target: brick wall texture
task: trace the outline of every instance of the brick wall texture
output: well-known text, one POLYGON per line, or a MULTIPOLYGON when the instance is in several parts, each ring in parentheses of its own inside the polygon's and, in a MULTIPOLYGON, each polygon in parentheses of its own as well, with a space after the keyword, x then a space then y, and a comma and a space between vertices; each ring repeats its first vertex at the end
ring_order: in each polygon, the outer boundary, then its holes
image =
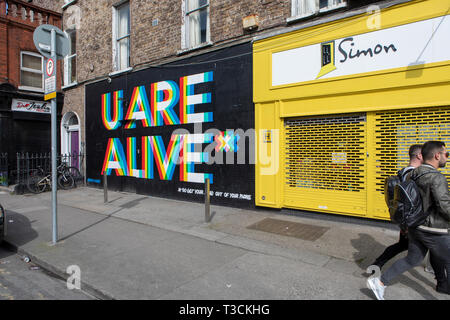
MULTIPOLYGON (((35 28, 42 23, 46 23, 62 27, 61 15, 50 11, 41 10, 35 7, 36 3, 32 3, 30 7, 27 2, 13 8, 12 1, 8 11, 8 15, 6 15, 6 7, 4 2, 0 2, 0 82, 8 82, 16 87, 20 86, 20 56, 21 52, 26 51, 38 53, 33 41, 33 35, 35 28), (31 11, 33 11, 33 19, 31 19, 31 11)), ((60 67, 58 77, 63 76, 60 67)))
MULTIPOLYGON (((183 18, 182 11, 182 0, 174 0, 162 1, 156 0, 130 0, 131 22, 131 66, 137 66, 147 63, 157 62, 170 57, 177 57, 177 53, 182 50, 181 43, 183 18), (151 25, 154 20, 158 21, 156 26, 151 25)), ((216 0, 210 0, 210 23, 211 41, 216 45, 232 40, 253 36, 259 32, 281 25, 286 24, 286 18, 290 16, 291 0, 216 0), (250 34, 244 31, 242 25, 242 18, 251 14, 257 14, 259 18, 259 27, 256 32, 250 34)), ((96 1, 86 0, 79 0, 74 4, 81 9, 81 27, 78 31, 77 38, 77 81, 82 82, 104 76, 113 71, 112 42, 112 7, 119 1, 103 0, 96 1)), ((70 14, 65 13, 67 9, 63 11, 64 26, 70 18, 70 14)), ((56 7, 61 8, 65 1, 60 1, 56 7)), ((39 0, 43 2, 51 2, 44 0, 39 0)))
MULTIPOLYGON (((76 112, 81 119, 82 133, 81 139, 84 140, 84 90, 79 90, 89 81, 104 77, 113 71, 112 40, 112 7, 120 2, 116 0, 79 0, 73 4, 80 9, 81 15, 80 27, 77 31, 77 82, 82 85, 64 90, 65 96, 63 113, 69 111, 76 112)), ((182 29, 183 20, 181 0, 130 0, 131 44, 131 66, 137 68, 146 63, 157 63, 169 58, 176 58, 178 53, 182 48, 182 29), (156 26, 151 25, 154 20, 158 21, 156 26)), ((281 25, 286 25, 286 18, 290 16, 291 0, 210 0, 210 27, 211 41, 216 45, 246 37, 250 38, 259 32, 281 25), (242 18, 250 14, 257 14, 259 18, 259 27, 255 34, 243 31, 242 18)), ((63 12, 63 26, 67 25, 71 15, 68 8, 61 9, 65 1, 60 0, 56 6, 55 1, 43 0, 34 0, 44 3, 54 10, 63 12)))
MULTIPOLYGON (((182 58, 192 54, 201 53, 202 50, 180 54, 182 50, 182 26, 184 22, 182 6, 184 0, 129 0, 130 5, 131 43, 131 66, 136 70, 152 63, 157 64, 175 58, 182 58), (156 26, 151 23, 157 21, 156 26)), ((113 72, 112 39, 112 7, 124 2, 120 0, 78 0, 73 5, 80 9, 81 16, 80 27, 77 31, 77 87, 65 89, 65 110, 75 110, 82 119, 83 112, 84 97, 78 87, 83 86, 91 81, 105 78, 109 73, 113 72)), ((291 16, 291 0, 210 0, 210 39, 214 46, 226 45, 245 38, 249 40, 253 37, 264 32, 287 26, 286 19, 291 16), (259 15, 259 26, 257 30, 250 32, 243 29, 242 19, 251 14, 259 15)), ((72 14, 69 6, 63 10, 64 0, 34 0, 51 9, 63 13, 63 25, 66 26, 72 14)), ((84 139, 84 123, 82 123, 82 139, 84 139)), ((349 1, 351 7, 357 1, 349 1)), ((375 2, 367 0, 363 3, 375 2)))

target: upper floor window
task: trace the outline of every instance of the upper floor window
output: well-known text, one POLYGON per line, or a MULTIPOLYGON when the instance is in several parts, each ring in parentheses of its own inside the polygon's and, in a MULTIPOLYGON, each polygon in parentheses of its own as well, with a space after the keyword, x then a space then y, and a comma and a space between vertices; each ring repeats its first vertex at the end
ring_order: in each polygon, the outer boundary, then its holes
POLYGON ((299 17, 308 16, 313 14, 317 12, 323 12, 347 6, 346 0, 292 0, 292 17, 299 17))
POLYGON ((42 91, 43 89, 43 80, 44 76, 43 69, 44 59, 40 54, 31 52, 20 52, 20 88, 23 89, 42 91))
POLYGON ((76 50, 76 30, 69 30, 71 31, 66 31, 67 34, 69 39, 70 47, 70 51, 68 55, 65 59, 64 62, 64 83, 66 86, 76 82, 76 55, 77 57, 76 50))
POLYGON ((118 71, 126 69, 130 67, 130 13, 129 2, 126 2, 118 6, 113 7, 114 12, 113 31, 113 39, 114 67, 115 71, 118 71))
POLYGON ((209 26, 209 0, 185 0, 185 32, 186 48, 193 48, 205 43, 209 42, 210 35, 209 26))

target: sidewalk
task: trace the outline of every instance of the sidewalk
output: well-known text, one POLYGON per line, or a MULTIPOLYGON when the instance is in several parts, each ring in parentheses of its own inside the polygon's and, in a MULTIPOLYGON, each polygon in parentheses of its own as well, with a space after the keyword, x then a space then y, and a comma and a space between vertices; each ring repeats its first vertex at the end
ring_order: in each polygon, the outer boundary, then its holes
MULTIPOLYGON (((80 187, 69 191, 58 191, 58 244, 52 245, 51 192, 38 195, 12 195, 4 188, 0 189, 0 201, 6 209, 8 225, 6 241, 42 267, 67 278, 66 267, 77 264, 81 270, 82 289, 102 299, 335 299, 374 300, 372 292, 366 288, 366 267, 389 245, 397 241, 398 232, 393 224, 329 215, 297 212, 292 216, 293 211, 245 210, 211 205, 212 221, 204 223, 204 205, 122 192, 108 192, 109 203, 103 204, 103 189, 80 187), (247 228, 267 218, 302 224, 312 230, 319 229, 324 234, 308 240, 247 228)), ((436 293, 434 275, 424 272, 423 267, 417 267, 403 275, 386 290, 385 299, 403 299, 450 300, 450 296, 436 293)))

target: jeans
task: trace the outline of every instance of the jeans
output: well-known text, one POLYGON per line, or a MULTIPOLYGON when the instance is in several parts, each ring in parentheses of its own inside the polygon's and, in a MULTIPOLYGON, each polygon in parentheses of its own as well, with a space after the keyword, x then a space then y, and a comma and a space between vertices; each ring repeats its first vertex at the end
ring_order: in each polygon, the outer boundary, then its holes
POLYGON ((373 265, 377 265, 381 269, 385 263, 400 253, 407 250, 408 248, 408 235, 401 232, 400 233, 398 242, 386 248, 384 252, 377 258, 373 264, 373 265))
POLYGON ((381 280, 385 285, 389 285, 394 278, 408 270, 420 264, 425 257, 428 250, 429 250, 432 258, 431 263, 433 267, 438 284, 445 287, 448 292, 450 285, 448 275, 450 272, 450 235, 442 235, 432 234, 412 228, 408 231, 409 244, 407 256, 397 261, 381 276, 381 280))

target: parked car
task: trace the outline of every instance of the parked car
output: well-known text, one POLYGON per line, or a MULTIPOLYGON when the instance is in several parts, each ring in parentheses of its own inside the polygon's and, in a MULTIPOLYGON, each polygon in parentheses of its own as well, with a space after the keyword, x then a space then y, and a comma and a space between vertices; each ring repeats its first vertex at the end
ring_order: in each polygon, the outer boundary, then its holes
POLYGON ((0 242, 2 242, 4 238, 6 231, 6 212, 1 204, 0 205, 0 242))

